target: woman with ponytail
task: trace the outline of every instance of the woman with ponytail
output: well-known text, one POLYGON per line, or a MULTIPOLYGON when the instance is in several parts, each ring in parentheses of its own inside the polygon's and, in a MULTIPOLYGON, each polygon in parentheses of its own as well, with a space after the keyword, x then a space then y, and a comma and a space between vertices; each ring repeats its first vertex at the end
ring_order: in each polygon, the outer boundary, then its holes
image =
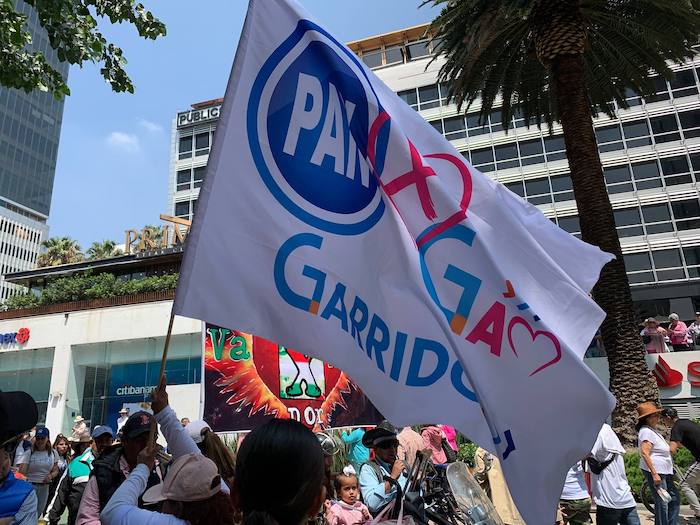
POLYGON ((243 525, 304 525, 307 520, 316 516, 325 498, 323 453, 316 437, 308 428, 293 420, 274 419, 257 428, 248 435, 238 451, 232 497, 241 516, 243 525))
POLYGON ((184 428, 197 445, 203 455, 213 461, 217 466, 219 474, 229 487, 232 487, 235 471, 235 461, 233 453, 229 450, 216 433, 212 431, 209 425, 203 420, 197 420, 190 423, 184 428))

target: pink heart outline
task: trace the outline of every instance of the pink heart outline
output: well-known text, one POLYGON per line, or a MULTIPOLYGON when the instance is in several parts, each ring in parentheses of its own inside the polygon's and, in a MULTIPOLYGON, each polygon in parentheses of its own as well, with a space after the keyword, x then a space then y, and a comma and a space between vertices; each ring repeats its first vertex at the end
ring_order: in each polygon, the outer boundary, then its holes
POLYGON ((517 357, 518 354, 513 342, 512 333, 514 326, 519 324, 525 326, 529 332, 534 343, 536 337, 543 336, 549 339, 553 344, 555 349, 556 355, 553 359, 545 363, 529 374, 530 377, 555 364, 561 359, 562 355, 561 346, 556 336, 549 332, 541 330, 535 331, 524 318, 517 316, 510 321, 508 328, 508 338, 510 347, 517 357))

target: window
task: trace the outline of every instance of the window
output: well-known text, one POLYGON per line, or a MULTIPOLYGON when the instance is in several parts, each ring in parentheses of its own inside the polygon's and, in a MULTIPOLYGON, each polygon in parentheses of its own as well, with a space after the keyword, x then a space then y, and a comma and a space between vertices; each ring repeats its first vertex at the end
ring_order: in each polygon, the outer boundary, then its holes
POLYGON ((627 254, 623 256, 625 267, 627 272, 650 270, 652 269, 651 259, 648 252, 641 252, 643 253, 627 254))
POLYGON ((501 110, 495 110, 490 113, 489 118, 491 126, 491 131, 494 132, 503 131, 504 128, 502 123, 503 117, 501 110))
POLYGON ((696 110, 679 113, 679 117, 685 138, 691 138, 700 136, 700 111, 696 110))
POLYGON ((616 166, 604 168, 604 176, 607 184, 612 184, 621 182, 625 182, 630 180, 630 173, 629 168, 626 164, 621 166, 616 166))
POLYGON ((203 167, 198 167, 194 168, 193 173, 193 188, 199 188, 202 184, 204 177, 206 167, 202 166, 203 167))
POLYGON ((531 203, 536 205, 550 203, 552 199, 551 194, 550 186, 548 178, 540 178, 542 179, 537 179, 525 181, 525 186, 527 194, 527 200, 531 203))
POLYGON ((363 52, 362 59, 363 61, 368 67, 373 68, 378 67, 382 65, 382 53, 381 49, 371 51, 363 52))
POLYGON ((695 77, 693 73, 693 69, 686 69, 688 70, 676 71, 674 78, 669 82, 674 98, 678 98, 697 94, 698 90, 696 84, 695 77))
POLYGON ((190 189, 191 177, 191 172, 188 168, 187 170, 181 170, 177 172, 177 183, 176 190, 181 191, 190 189))
POLYGON ((431 109, 429 108, 439 107, 440 103, 440 99, 439 92, 437 84, 432 84, 434 85, 425 86, 418 88, 419 106, 420 110, 431 109))
POLYGON ((466 131, 464 118, 461 116, 457 116, 444 119, 444 131, 445 135, 448 140, 452 140, 466 138, 466 131))
POLYGON ((415 89, 411 89, 399 92, 398 91, 398 96, 411 107, 416 110, 418 109, 418 102, 417 93, 415 89))
POLYGON ((437 119, 439 120, 429 121, 429 124, 434 127, 434 129, 439 132, 437 133, 443 134, 444 132, 443 123, 441 119, 437 119))
POLYGON ((641 98, 638 93, 631 89, 627 88, 625 90, 625 98, 627 103, 629 107, 640 105, 641 103, 641 98))
POLYGON ((547 160, 550 162, 566 158, 564 138, 561 136, 557 136, 553 137, 548 137, 544 138, 544 143, 547 154, 547 160))
POLYGON ((544 162, 543 149, 543 145, 541 139, 536 139, 532 140, 519 142, 519 145, 521 157, 521 162, 523 166, 536 164, 544 162))
POLYGON ((658 204, 654 205, 649 205, 641 207, 647 235, 673 231, 673 226, 671 222, 671 216, 669 208, 667 204, 658 204))
POLYGON ((193 136, 181 136, 179 140, 179 159, 191 158, 192 154, 193 136))
POLYGON ((570 233, 580 233, 580 224, 578 216, 570 216, 568 217, 559 217, 557 220, 559 227, 570 233))
POLYGON ((678 131, 678 124, 674 115, 663 115, 665 116, 654 117, 650 119, 650 122, 656 143, 662 143, 671 141, 680 140, 680 134, 678 131))
POLYGON ((512 144, 499 145, 494 147, 495 156, 497 163, 497 169, 506 169, 520 166, 519 165, 518 156, 518 150, 516 144, 512 142, 512 144))
POLYGON ((175 203, 175 216, 180 217, 188 217, 190 212, 190 204, 188 200, 183 202, 179 202, 175 203))
POLYGON ((671 204, 672 211, 675 219, 676 227, 679 231, 681 231, 700 228, 700 202, 696 199, 688 200, 673 202, 671 204))
POLYGON ((679 249, 667 249, 665 250, 658 250, 652 251, 652 253, 654 264, 657 269, 662 268, 682 267, 681 255, 679 249))
POLYGON ((483 149, 473 150, 471 153, 472 164, 476 167, 478 167, 480 171, 484 172, 493 171, 495 168, 493 163, 494 159, 493 155, 493 151, 491 147, 481 148, 483 149))
POLYGON ((488 120, 484 123, 480 123, 480 117, 478 113, 471 113, 473 114, 468 114, 466 118, 469 136, 475 136, 489 133, 488 120))
POLYGON ((429 40, 418 42, 410 44, 406 47, 407 57, 408 60, 413 60, 430 55, 429 46, 429 40))
POLYGON ((514 183, 509 183, 505 184, 505 187, 512 192, 524 198, 525 194, 523 182, 512 182, 514 183))
POLYGON ((195 156, 200 156, 205 155, 209 153, 209 149, 210 141, 209 132, 197 134, 195 138, 195 148, 196 146, 195 156))
POLYGON ((667 86, 665 79, 657 75, 654 76, 650 77, 655 86, 656 94, 648 97, 645 99, 647 103, 651 103, 670 99, 667 86))
POLYGON ((687 159, 685 156, 676 156, 667 158, 660 159, 661 167, 663 172, 666 185, 674 185, 688 183, 692 182, 692 177, 689 173, 689 167, 687 159))
POLYGON ((565 201, 574 199, 574 195, 572 189, 572 182, 569 175, 562 175, 551 177, 550 180, 555 202, 565 201))
POLYGON ((629 209, 614 210, 614 217, 619 237, 628 237, 632 236, 643 235, 644 231, 641 225, 641 218, 639 208, 627 208, 629 209))
POLYGON ((393 45, 385 48, 385 61, 386 65, 404 62, 404 51, 403 46, 399 45, 393 45))
POLYGON ((598 143, 599 152, 602 153, 622 149, 624 146, 622 140, 622 134, 619 125, 613 125, 595 129, 596 138, 598 143))
POLYGON ((700 245, 695 247, 684 247, 683 251, 686 263, 688 266, 695 265, 700 265, 700 245))
POLYGON ((646 120, 639 120, 623 123, 623 130, 626 141, 627 148, 632 148, 651 144, 651 140, 649 136, 649 129, 646 120))

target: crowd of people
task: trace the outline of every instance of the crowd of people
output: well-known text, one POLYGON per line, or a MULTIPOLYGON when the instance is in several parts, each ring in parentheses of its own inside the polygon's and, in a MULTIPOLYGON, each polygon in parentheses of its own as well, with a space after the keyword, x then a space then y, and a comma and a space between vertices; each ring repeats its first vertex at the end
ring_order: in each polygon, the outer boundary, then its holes
MULTIPOLYGON (((71 436, 58 435, 52 444, 46 427, 35 427, 37 415, 34 401, 23 392, 0 393, 0 417, 11 413, 16 421, 0 430, 0 519, 10 524, 35 525, 41 517, 52 525, 58 524, 66 509, 68 525, 170 525, 222 523, 252 525, 299 525, 309 521, 330 525, 355 525, 369 523, 391 508, 397 496, 396 486, 404 486, 412 464, 425 454, 435 464, 454 462, 458 449, 455 429, 448 426, 427 424, 418 432, 411 427, 397 428, 385 420, 373 428, 354 428, 340 434, 347 447, 348 464, 333 473, 333 459, 343 445, 330 434, 313 432, 293 420, 273 420, 253 431, 239 445, 236 458, 206 422, 179 420, 170 406, 164 382, 152 392, 151 412, 121 413, 117 435, 109 426, 97 425, 89 433, 77 419, 71 436), (167 443, 167 450, 155 444, 159 428, 167 443)), ((696 494, 700 481, 700 426, 650 402, 638 406, 638 437, 640 467, 653 494, 656 525, 677 525, 682 492, 696 516, 700 519, 700 503, 696 494), (673 454, 681 447, 687 448, 696 460, 678 483, 674 478, 673 454), (670 431, 670 441, 665 440, 662 425, 670 431)), ((622 445, 610 426, 604 423, 589 455, 569 468, 560 499, 557 523, 576 525, 590 523, 592 502, 596 504, 596 522, 600 525, 640 525, 636 503, 626 476, 622 445)), ((525 525, 510 496, 498 460, 483 449, 476 450, 475 476, 488 494, 505 525, 525 525)))
POLYGON ((647 353, 655 353, 678 352, 694 350, 700 343, 700 312, 696 312, 696 318, 689 326, 679 318, 678 314, 672 312, 668 317, 669 320, 665 327, 661 325, 657 319, 653 317, 647 318, 644 322, 644 327, 640 333, 646 349, 647 353))

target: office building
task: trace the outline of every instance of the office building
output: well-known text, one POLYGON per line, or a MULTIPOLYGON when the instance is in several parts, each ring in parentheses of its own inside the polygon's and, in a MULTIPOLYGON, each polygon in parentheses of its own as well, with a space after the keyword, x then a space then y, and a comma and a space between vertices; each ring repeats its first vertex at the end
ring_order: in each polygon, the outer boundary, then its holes
MULTIPOLYGON (((54 98, 52 94, 35 90, 29 93, 19 90, 0 87, 0 275, 34 267, 40 251, 40 244, 48 234, 47 220, 49 215, 64 102, 54 98)), ((49 44, 47 34, 39 24, 36 13, 30 6, 21 0, 16 0, 16 7, 28 16, 27 25, 33 39, 30 49, 41 51, 51 65, 67 78, 68 64, 60 62, 55 52, 49 44)), ((0 278, 0 300, 5 299, 17 288, 0 278)))

